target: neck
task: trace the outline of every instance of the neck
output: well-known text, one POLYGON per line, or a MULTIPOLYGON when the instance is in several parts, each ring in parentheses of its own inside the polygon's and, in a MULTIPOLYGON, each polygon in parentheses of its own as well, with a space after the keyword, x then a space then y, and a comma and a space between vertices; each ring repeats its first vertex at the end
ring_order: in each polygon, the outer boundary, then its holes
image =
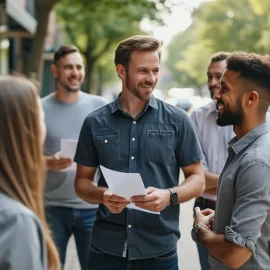
POLYGON ((77 102, 77 99, 78 101, 80 95, 80 91, 73 92, 69 92, 63 89, 59 89, 58 87, 58 89, 54 94, 55 98, 59 101, 63 103, 70 104, 77 102))
POLYGON ((252 117, 244 118, 242 125, 233 126, 233 130, 237 137, 239 139, 246 135, 248 133, 255 128, 265 123, 266 121, 266 115, 262 115, 264 116, 256 117, 252 117))
POLYGON ((138 98, 133 94, 130 91, 126 90, 127 91, 122 91, 122 93, 120 97, 120 101, 121 105, 123 111, 128 113, 130 115, 135 119, 138 114, 143 110, 146 105, 148 101, 149 100, 142 100, 138 98))

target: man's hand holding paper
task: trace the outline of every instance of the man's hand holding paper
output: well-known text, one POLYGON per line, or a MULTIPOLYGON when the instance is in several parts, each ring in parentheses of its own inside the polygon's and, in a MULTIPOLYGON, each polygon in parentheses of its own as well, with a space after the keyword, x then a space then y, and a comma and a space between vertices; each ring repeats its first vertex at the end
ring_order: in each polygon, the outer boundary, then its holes
POLYGON ((166 208, 166 207, 170 205, 170 191, 166 189, 160 189, 152 187, 149 187, 146 189, 147 195, 141 196, 133 196, 131 200, 135 203, 135 205, 141 208, 151 211, 155 212, 159 212, 166 208))
POLYGON ((104 200, 104 204, 110 211, 111 212, 115 214, 120 213, 121 213, 126 206, 131 203, 131 202, 127 200, 123 197, 118 196, 113 194, 111 191, 108 190, 104 192, 103 196, 104 200))

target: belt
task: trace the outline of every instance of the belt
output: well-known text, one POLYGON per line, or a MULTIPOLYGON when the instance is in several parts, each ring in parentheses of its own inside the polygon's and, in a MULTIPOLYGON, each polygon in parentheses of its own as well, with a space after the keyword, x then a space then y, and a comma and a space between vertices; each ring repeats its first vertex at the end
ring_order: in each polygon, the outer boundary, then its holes
POLYGON ((210 200, 202 197, 198 197, 197 196, 196 201, 201 204, 204 208, 215 208, 216 204, 216 201, 210 200))

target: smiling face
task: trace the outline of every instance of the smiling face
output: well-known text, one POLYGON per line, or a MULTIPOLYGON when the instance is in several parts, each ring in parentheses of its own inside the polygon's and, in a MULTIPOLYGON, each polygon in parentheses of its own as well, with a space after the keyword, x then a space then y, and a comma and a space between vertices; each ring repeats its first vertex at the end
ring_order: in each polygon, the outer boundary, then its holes
POLYGON ((159 59, 158 52, 154 51, 137 51, 139 50, 133 52, 129 63, 127 68, 125 77, 123 77, 124 87, 139 99, 142 100, 149 100, 156 85, 158 81, 159 69, 159 59))
POLYGON ((215 93, 214 97, 217 101, 218 116, 216 121, 219 126, 225 126, 229 125, 238 126, 242 124, 244 119, 244 113, 242 103, 242 94, 240 90, 242 86, 241 81, 239 77, 239 73, 234 71, 226 70, 223 75, 221 81, 221 88, 215 93))
POLYGON ((220 88, 220 81, 223 74, 226 68, 226 59, 225 59, 221 61, 215 61, 210 63, 208 67, 207 74, 208 82, 208 86, 210 93, 212 99, 214 95, 220 88))
POLYGON ((60 58, 60 59, 57 63, 52 66, 52 71, 55 78, 57 79, 58 89, 59 90, 63 89, 68 92, 75 92, 79 91, 83 82, 85 74, 84 66, 82 57, 81 57, 80 53, 76 52, 71 53, 67 54, 64 57, 60 58))

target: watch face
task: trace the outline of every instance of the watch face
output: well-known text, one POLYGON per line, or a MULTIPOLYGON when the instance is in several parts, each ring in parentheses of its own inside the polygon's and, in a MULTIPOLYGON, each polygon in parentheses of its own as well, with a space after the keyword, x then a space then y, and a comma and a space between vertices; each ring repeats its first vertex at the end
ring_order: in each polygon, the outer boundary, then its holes
POLYGON ((174 205, 178 203, 178 196, 176 192, 172 194, 171 197, 171 201, 172 205, 174 205))
POLYGON ((193 241, 197 242, 197 228, 193 228, 191 231, 191 236, 193 240, 193 241))

